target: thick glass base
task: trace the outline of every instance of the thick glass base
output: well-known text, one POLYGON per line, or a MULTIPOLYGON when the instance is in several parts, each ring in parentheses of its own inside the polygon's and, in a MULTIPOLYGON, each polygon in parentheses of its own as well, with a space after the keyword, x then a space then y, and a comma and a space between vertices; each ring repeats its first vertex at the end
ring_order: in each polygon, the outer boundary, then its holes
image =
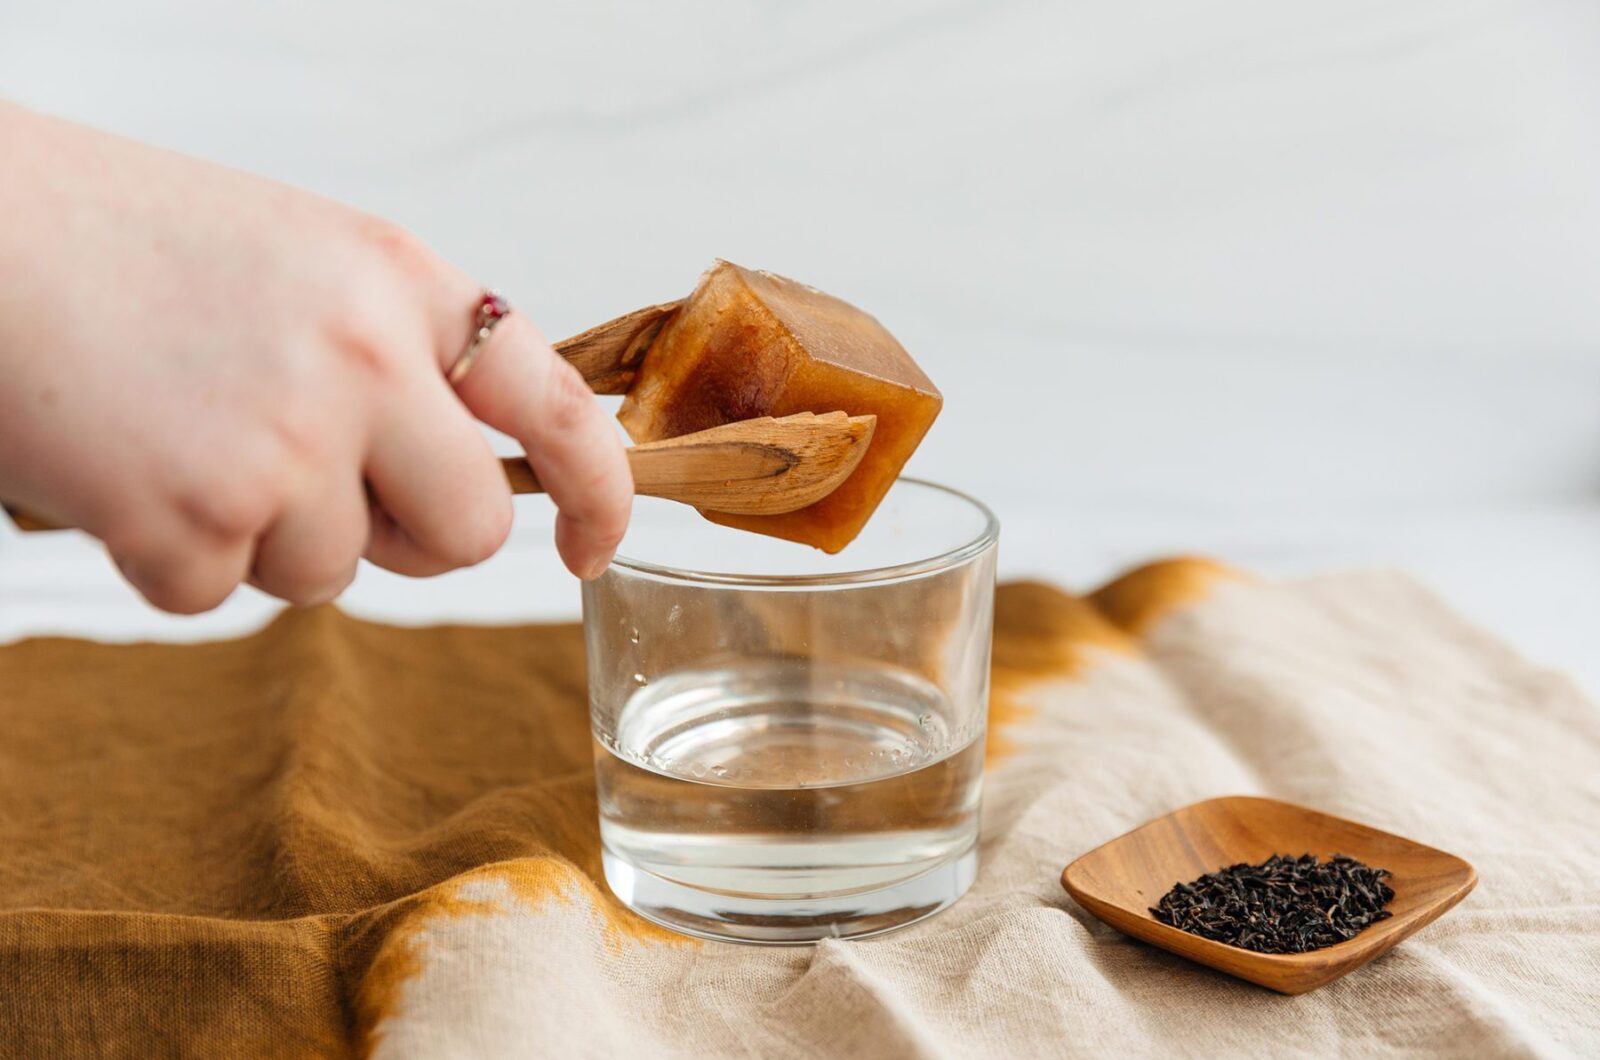
POLYGON ((942 864, 892 886, 840 895, 776 899, 727 894, 690 887, 641 870, 608 849, 603 849, 603 868, 609 888, 624 904, 646 918, 680 933, 721 941, 776 945, 810 944, 827 938, 858 938, 882 933, 914 923, 947 908, 967 891, 975 877, 979 854, 975 845, 942 864))

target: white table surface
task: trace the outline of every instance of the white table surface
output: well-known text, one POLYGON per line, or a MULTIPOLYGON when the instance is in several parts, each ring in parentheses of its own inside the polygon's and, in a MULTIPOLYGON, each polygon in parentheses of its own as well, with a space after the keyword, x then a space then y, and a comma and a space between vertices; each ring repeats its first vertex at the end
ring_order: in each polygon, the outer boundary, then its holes
MULTIPOLYGON (((193 0, 0 4, 0 95, 307 186, 411 225, 449 257, 505 290, 552 335, 568 334, 629 308, 683 293, 714 255, 787 273, 853 300, 883 318, 944 389, 948 406, 912 469, 984 496, 1005 520, 1002 569, 1087 587, 1124 566, 1174 551, 1205 551, 1267 575, 1373 564, 1406 568, 1535 658, 1600 682, 1600 104, 1600 6, 1580 0, 1348 0, 1285 5, 1267 0, 977 3, 697 0, 680 4, 357 1, 320 5, 215 5, 193 0)), ((200 619, 164 618, 134 603, 92 547, 71 537, 24 541, 0 535, 0 639, 56 630, 119 638, 217 636, 259 624, 272 605, 250 591, 200 619)), ((345 601, 352 610, 407 621, 571 616, 577 598, 546 546, 548 511, 527 501, 512 550, 483 568, 422 585, 367 571, 345 601)))

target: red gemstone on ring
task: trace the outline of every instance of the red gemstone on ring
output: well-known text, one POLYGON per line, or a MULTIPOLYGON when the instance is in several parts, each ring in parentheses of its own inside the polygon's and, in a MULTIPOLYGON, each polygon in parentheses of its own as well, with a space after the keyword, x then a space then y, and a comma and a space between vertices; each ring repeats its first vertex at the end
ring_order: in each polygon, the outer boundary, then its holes
POLYGON ((477 314, 480 321, 486 323, 497 321, 510 313, 510 305, 497 294, 490 292, 484 294, 479 304, 477 314))
POLYGON ((493 291, 485 291, 476 306, 474 319, 475 329, 461 353, 446 372, 446 378, 453 385, 458 384, 466 376, 498 322, 511 314, 512 310, 508 303, 493 291))

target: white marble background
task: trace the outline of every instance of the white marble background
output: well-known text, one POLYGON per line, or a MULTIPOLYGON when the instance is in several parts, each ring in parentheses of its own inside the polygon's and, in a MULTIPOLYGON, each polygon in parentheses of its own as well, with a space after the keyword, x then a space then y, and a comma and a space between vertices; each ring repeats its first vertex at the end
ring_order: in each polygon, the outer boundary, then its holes
MULTIPOLYGON (((1600 681, 1600 6, 1584 0, 889 2, 710 0, 674 3, 363 0, 320 4, 217 4, 194 0, 0 0, 0 95, 307 186, 406 222, 559 335, 687 289, 713 255, 790 274, 853 300, 883 318, 944 389, 948 409, 912 467, 985 496, 1004 519, 1003 570, 1085 585, 1154 553, 1199 549, 1270 574, 1353 565, 1403 565, 1534 656, 1600 681)), ((133 603, 84 541, 0 538, 0 639, 49 628, 116 636, 209 636, 258 622, 270 605, 249 591, 202 620, 164 619, 133 603)), ((426 586, 365 572, 348 598, 352 609, 408 620, 573 613, 576 595, 547 548, 548 511, 527 501, 512 551, 484 567, 426 586)))

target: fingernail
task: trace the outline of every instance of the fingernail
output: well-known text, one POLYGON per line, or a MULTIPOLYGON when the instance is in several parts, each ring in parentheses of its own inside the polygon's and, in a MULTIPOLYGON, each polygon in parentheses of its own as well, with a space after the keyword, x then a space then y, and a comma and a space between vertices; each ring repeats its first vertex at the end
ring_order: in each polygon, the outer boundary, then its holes
POLYGON ((583 580, 588 581, 599 577, 609 568, 611 560, 611 556, 606 556, 596 561, 590 565, 582 576, 583 580))

